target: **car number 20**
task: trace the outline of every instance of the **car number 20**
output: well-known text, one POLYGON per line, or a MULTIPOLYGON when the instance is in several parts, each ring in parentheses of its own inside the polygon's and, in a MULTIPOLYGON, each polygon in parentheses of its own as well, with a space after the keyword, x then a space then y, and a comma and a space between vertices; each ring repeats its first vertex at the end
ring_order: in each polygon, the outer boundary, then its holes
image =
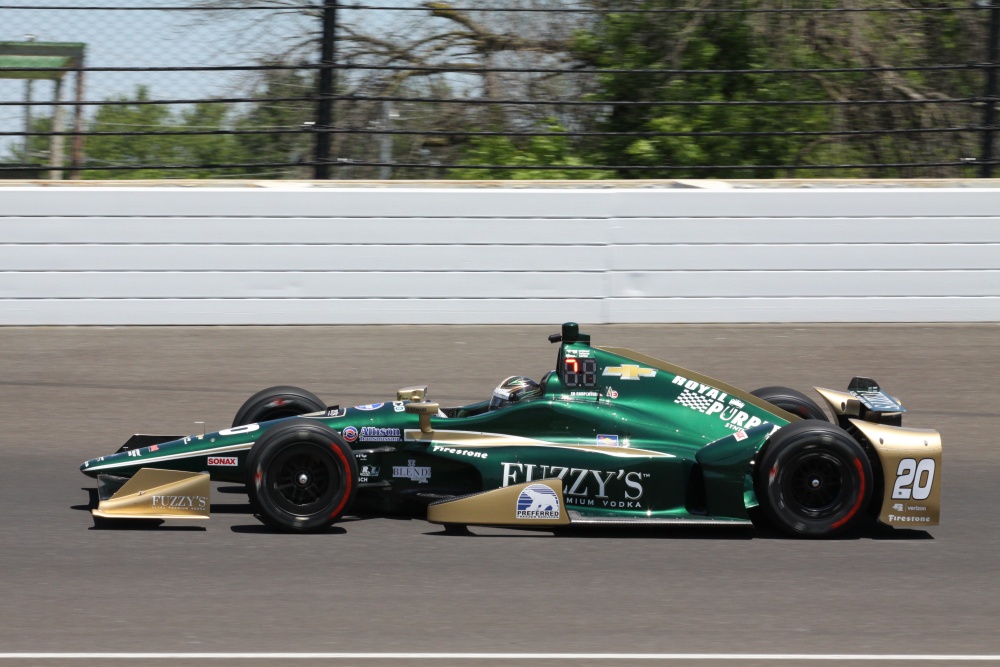
POLYGON ((928 498, 932 489, 935 472, 935 460, 930 458, 918 460, 911 458, 907 458, 900 461, 897 470, 897 475, 892 495, 892 499, 903 499, 924 500, 928 498))

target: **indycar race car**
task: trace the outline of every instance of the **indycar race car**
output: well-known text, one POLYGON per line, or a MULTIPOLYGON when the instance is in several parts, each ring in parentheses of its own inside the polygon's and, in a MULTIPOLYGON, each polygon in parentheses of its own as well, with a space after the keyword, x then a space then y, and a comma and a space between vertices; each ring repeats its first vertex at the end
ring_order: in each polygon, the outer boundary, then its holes
POLYGON ((941 437, 936 431, 902 428, 903 406, 869 378, 853 378, 846 392, 816 388, 836 418, 833 424, 817 403, 795 390, 775 386, 748 392, 678 366, 622 348, 594 347, 575 323, 567 323, 549 341, 560 344, 556 367, 538 383, 516 375, 502 382, 490 400, 447 408, 428 400, 427 387, 400 388, 393 401, 344 408, 327 406, 307 390, 284 385, 255 393, 238 411, 230 429, 188 437, 135 435, 114 454, 85 461, 80 471, 97 479, 99 503, 93 514, 103 519, 209 518, 211 480, 245 484, 255 516, 274 529, 302 532, 325 529, 354 507, 385 513, 416 509, 447 529, 475 525, 552 529, 577 524, 735 524, 761 522, 798 537, 825 537, 844 533, 868 515, 890 526, 936 526, 940 509, 941 437))

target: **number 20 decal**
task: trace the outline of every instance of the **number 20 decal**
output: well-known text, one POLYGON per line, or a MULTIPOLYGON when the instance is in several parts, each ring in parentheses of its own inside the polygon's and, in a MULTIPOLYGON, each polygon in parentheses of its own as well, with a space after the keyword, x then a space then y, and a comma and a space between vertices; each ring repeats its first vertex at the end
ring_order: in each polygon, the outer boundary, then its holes
POLYGON ((935 470, 935 460, 930 458, 921 459, 919 462, 912 458, 907 458, 900 461, 897 471, 897 476, 892 495, 892 499, 905 499, 924 500, 928 498, 932 489, 935 470))

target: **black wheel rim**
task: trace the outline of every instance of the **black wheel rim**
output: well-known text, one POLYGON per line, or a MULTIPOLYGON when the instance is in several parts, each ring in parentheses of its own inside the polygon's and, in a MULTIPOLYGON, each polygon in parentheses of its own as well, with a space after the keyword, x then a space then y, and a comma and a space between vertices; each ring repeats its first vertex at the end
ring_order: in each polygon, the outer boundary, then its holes
POLYGON ((301 516, 310 515, 330 505, 336 497, 341 485, 341 473, 328 448, 315 444, 304 443, 288 446, 277 453, 266 468, 266 491, 276 505, 287 512, 301 516))
POLYGON ((782 491, 787 504, 796 514, 811 519, 822 519, 837 515, 848 503, 853 485, 851 481, 851 472, 846 462, 826 452, 807 452, 795 457, 784 466, 781 482, 782 491))

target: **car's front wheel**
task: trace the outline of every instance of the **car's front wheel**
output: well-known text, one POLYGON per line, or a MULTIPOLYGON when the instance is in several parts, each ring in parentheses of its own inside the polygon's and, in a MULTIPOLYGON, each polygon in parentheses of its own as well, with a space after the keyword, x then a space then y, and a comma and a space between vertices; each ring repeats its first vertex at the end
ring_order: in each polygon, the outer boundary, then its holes
POLYGON ((811 419, 829 421, 823 410, 817 403, 801 392, 787 387, 777 386, 770 386, 753 390, 751 394, 803 419, 811 419))
POLYGON ((849 531, 865 514, 873 492, 873 474, 868 458, 860 445, 843 429, 827 422, 810 419, 792 423, 780 429, 767 445, 755 469, 755 487, 759 502, 771 524, 783 531, 800 537, 829 537, 849 531))
POLYGON ((296 416, 309 413, 322 411, 327 408, 320 398, 307 390, 292 386, 274 386, 259 391, 246 400, 235 415, 232 426, 234 427, 271 420, 296 416))
POLYGON ((292 532, 311 532, 326 528, 339 519, 350 505, 358 485, 358 470, 353 452, 339 434, 321 423, 307 419, 297 419, 275 426, 262 435, 250 452, 247 471, 247 486, 252 506, 265 524, 280 530, 292 532))

